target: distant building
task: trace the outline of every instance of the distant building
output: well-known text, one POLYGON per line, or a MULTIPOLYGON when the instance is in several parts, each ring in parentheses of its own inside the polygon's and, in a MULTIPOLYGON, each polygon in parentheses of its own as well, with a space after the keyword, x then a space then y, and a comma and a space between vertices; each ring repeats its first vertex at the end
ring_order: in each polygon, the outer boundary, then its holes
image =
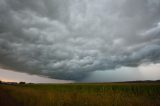
POLYGON ((0 84, 7 85, 17 85, 19 83, 15 82, 6 82, 0 81, 0 84))
POLYGON ((15 82, 7 82, 8 85, 17 85, 19 83, 15 82))

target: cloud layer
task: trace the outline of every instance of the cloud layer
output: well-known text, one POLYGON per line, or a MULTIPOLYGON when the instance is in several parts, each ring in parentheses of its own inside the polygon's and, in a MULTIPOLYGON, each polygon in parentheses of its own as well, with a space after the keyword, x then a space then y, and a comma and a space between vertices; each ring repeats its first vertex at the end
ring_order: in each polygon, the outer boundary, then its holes
POLYGON ((160 63, 160 0, 86 0, 16 0, 0 0, 0 66, 10 68, 15 70, 32 74, 45 75, 53 78, 73 80, 80 80, 82 79, 92 72, 114 69, 124 66, 135 67, 145 63, 160 63))

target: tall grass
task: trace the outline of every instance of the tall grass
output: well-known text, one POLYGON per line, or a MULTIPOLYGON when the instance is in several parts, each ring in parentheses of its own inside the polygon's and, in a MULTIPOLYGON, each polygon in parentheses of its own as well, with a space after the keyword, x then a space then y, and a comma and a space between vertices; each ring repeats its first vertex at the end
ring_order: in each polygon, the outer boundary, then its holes
POLYGON ((32 85, 28 85, 8 86, 1 86, 0 89, 9 94, 16 102, 20 106, 160 106, 160 84, 126 84, 119 83, 115 84, 76 84, 48 85, 36 85, 38 84, 32 85))

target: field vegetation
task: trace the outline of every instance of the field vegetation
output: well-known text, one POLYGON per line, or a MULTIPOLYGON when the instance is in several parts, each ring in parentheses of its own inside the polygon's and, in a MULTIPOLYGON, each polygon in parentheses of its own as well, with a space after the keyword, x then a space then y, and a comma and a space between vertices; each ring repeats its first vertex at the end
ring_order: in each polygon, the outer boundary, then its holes
POLYGON ((160 83, 97 83, 98 84, 94 83, 90 84, 29 84, 7 85, 0 85, 0 106, 160 106, 160 83))

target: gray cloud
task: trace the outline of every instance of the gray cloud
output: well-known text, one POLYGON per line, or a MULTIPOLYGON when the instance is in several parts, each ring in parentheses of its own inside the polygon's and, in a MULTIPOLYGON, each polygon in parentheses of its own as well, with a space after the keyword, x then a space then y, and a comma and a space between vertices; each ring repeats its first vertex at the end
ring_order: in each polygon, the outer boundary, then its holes
POLYGON ((90 72, 101 70, 99 71, 114 69, 123 66, 135 67, 145 63, 160 63, 160 13, 160 1, 158 0, 107 0, 34 0, 30 1, 26 0, 0 0, 0 58, 1 58, 0 62, 1 66, 7 67, 15 70, 32 74, 45 75, 54 78, 74 80, 80 80, 87 76, 90 72))

